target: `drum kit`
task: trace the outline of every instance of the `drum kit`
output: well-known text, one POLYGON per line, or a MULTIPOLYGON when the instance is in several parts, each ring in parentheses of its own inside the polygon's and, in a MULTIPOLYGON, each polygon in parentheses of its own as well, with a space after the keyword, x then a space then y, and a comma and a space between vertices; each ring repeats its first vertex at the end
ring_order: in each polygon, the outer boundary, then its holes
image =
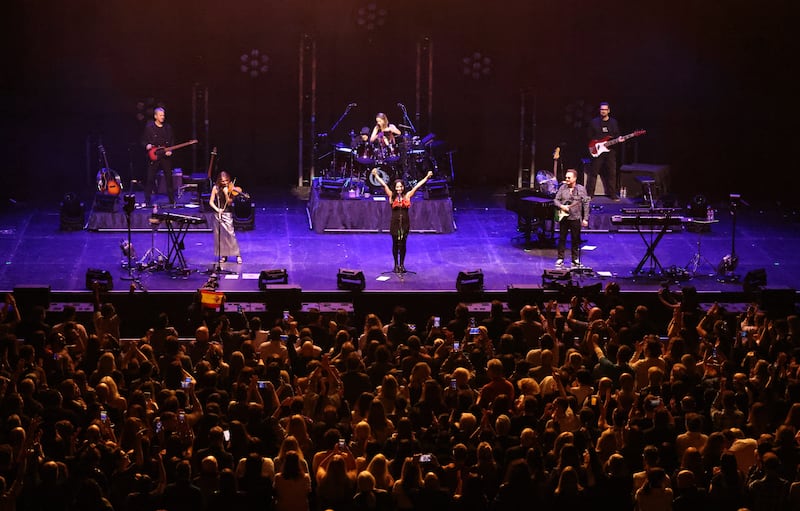
POLYGON ((398 136, 395 144, 381 144, 369 142, 369 129, 362 129, 360 134, 350 130, 350 143, 340 142, 332 145, 330 168, 325 173, 325 179, 343 179, 350 190, 363 190, 368 188, 375 192, 383 188, 371 172, 373 168, 377 168, 377 172, 386 183, 399 178, 405 180, 408 186, 413 186, 431 170, 437 176, 438 166, 433 151, 433 134, 423 138, 408 135, 398 136))

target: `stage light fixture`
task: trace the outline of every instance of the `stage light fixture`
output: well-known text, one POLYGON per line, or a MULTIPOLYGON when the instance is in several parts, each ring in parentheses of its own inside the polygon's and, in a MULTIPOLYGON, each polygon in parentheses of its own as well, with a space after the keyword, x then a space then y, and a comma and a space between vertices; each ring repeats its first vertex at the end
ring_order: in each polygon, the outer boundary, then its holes
POLYGON ((359 270, 345 269, 339 269, 337 276, 337 288, 341 290, 362 291, 365 287, 365 277, 363 271, 359 270))
POLYGON ((259 289, 263 291, 266 290, 268 285, 283 284, 288 284, 288 274, 286 269, 272 269, 261 271, 258 281, 259 289))
POLYGON ((483 291, 484 285, 484 276, 481 269, 470 271, 460 271, 457 276, 456 287, 457 292, 462 293, 474 293, 483 291))

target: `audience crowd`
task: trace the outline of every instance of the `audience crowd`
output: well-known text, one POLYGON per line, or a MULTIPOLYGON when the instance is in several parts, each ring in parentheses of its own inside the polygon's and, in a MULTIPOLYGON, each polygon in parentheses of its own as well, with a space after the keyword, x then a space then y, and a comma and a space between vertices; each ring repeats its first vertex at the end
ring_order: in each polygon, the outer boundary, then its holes
POLYGON ((497 300, 488 315, 474 317, 463 303, 451 311, 433 311, 424 324, 410 325, 404 307, 397 306, 391 318, 368 314, 357 323, 344 311, 329 315, 313 310, 284 315, 268 325, 260 315, 196 312, 192 332, 177 332, 166 313, 141 328, 141 339, 122 340, 119 317, 112 303, 98 304, 91 321, 80 322, 74 308, 67 307, 56 325, 42 306, 20 311, 10 294, 0 311, 0 510, 62 511, 237 510, 315 511, 320 510, 616 510, 800 510, 800 323, 797 316, 772 317, 754 305, 737 315, 716 304, 703 311, 690 287, 677 294, 663 289, 658 298, 672 312, 669 324, 658 324, 646 306, 627 306, 614 282, 592 301, 577 295, 561 307, 556 301, 529 305, 508 313, 497 300))

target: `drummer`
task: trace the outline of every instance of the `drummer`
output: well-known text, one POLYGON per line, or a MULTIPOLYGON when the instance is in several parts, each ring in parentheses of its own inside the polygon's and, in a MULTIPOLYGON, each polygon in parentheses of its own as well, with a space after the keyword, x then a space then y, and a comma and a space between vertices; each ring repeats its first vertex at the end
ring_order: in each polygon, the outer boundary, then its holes
POLYGON ((353 136, 351 143, 351 147, 358 155, 363 154, 372 151, 368 151, 369 146, 371 145, 369 140, 370 136, 370 130, 368 126, 362 127, 358 136, 353 136))
POLYGON ((373 143, 377 142, 382 152, 388 153, 394 150, 395 146, 395 136, 401 134, 401 131, 393 124, 389 123, 388 118, 385 113, 378 113, 376 116, 376 124, 372 130, 369 141, 373 143))

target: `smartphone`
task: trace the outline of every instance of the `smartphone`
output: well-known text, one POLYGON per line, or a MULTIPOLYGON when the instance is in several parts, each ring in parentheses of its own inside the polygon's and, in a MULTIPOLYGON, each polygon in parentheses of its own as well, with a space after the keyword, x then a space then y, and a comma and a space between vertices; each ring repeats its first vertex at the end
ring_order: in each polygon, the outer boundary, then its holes
POLYGON ((184 411, 180 411, 179 414, 179 421, 181 422, 185 422, 185 413, 184 411))
POLYGON ((281 340, 286 341, 288 340, 288 335, 286 334, 281 334, 280 337, 281 340))
POLYGON ((744 330, 742 331, 741 332, 741 338, 743 339, 747 338, 748 331, 744 330))
POLYGON ((266 387, 266 380, 258 380, 257 383, 258 388, 261 389, 265 389, 266 387))
POLYGON ((229 430, 225 429, 227 430, 223 430, 223 437, 226 442, 229 441, 230 441, 230 430, 229 430))
POLYGON ((283 321, 289 321, 290 317, 290 315, 289 310, 283 310, 283 321))
POLYGON ((433 318, 433 326, 437 328, 439 328, 441 325, 441 318, 437 316, 433 318))
POLYGON ((454 390, 458 389, 457 388, 457 382, 456 378, 451 378, 450 383, 450 388, 454 390))
POLYGON ((143 393, 144 395, 145 400, 150 400, 151 398, 151 392, 147 391, 143 393))
POLYGON ((58 353, 54 353, 53 355, 53 359, 56 360, 60 359, 59 358, 59 354, 58 353))
POLYGON ((346 440, 343 438, 339 438, 338 443, 339 450, 340 449, 344 449, 346 446, 346 440))
POLYGON ((651 399, 649 402, 650 406, 654 408, 661 406, 662 402, 662 400, 660 399, 651 399))
POLYGON ((181 383, 181 387, 184 389, 188 389, 190 386, 191 382, 191 378, 187 377, 181 383))
POLYGON ((469 320, 469 327, 472 328, 476 327, 477 325, 475 317, 470 317, 469 320))
POLYGON ((410 331, 416 331, 416 324, 409 323, 408 326, 410 331))
POLYGON ((162 429, 162 423, 160 420, 156 420, 154 426, 156 434, 161 433, 162 429))
POLYGON ((454 341, 453 344, 453 351, 456 352, 460 351, 460 342, 458 341, 454 341))
POLYGON ((469 330, 469 335, 479 335, 480 333, 480 329, 477 327, 470 327, 469 330))
POLYGON ((237 312, 241 313, 243 310, 243 309, 242 305, 238 304, 240 305, 237 305, 237 312))
POLYGON ((100 420, 104 422, 108 420, 107 413, 105 410, 101 410, 100 413, 100 420))
POLYGON ((422 463, 427 463, 431 461, 431 454, 420 454, 419 457, 419 462, 422 463))

